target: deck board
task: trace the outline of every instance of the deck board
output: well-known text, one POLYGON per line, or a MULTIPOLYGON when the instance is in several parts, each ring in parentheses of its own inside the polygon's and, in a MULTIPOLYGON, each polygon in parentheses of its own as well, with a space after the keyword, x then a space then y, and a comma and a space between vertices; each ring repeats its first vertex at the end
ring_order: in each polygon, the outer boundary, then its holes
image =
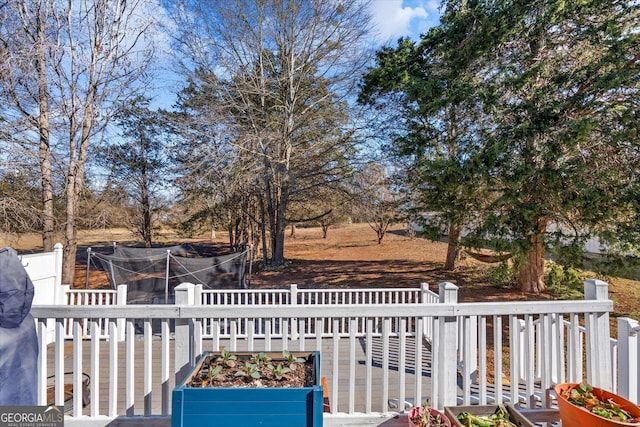
MULTIPOLYGON (((164 387, 168 398, 164 405, 168 412, 163 415, 162 386, 160 378, 161 366, 161 340, 155 339, 151 342, 152 362, 152 394, 144 397, 144 342, 141 336, 134 342, 134 379, 135 399, 133 407, 125 408, 125 379, 126 342, 118 343, 117 415, 121 416, 112 421, 108 426, 145 426, 154 425, 163 427, 170 425, 171 391, 175 385, 174 372, 174 342, 170 342, 170 379, 164 387)), ((372 370, 371 393, 371 411, 375 413, 402 412, 402 405, 400 401, 399 342, 397 338, 389 338, 388 370, 389 374, 387 402, 383 400, 382 380, 383 362, 383 344, 381 338, 373 338, 371 355, 366 354, 366 343, 363 339, 357 340, 355 347, 355 366, 353 407, 354 425, 378 425, 374 419, 364 420, 356 419, 357 415, 365 412, 366 362, 369 356, 372 370)), ((351 348, 348 338, 339 340, 337 372, 333 372, 334 339, 323 339, 319 346, 315 339, 303 341, 288 341, 287 346, 290 351, 321 349, 321 376, 327 377, 330 393, 337 378, 338 384, 338 397, 329 396, 335 406, 331 409, 338 413, 349 413, 349 356, 351 348)), ((421 381, 423 395, 420 400, 423 404, 429 397, 431 382, 431 355, 430 346, 423 342, 422 375, 418 379, 415 374, 415 340, 407 338, 405 350, 405 410, 414 404, 413 393, 416 381, 421 381)), ((92 373, 90 363, 90 341, 84 341, 82 345, 83 356, 82 371, 90 376, 91 380, 99 383, 98 399, 91 395, 91 401, 98 404, 97 413, 104 414, 107 410, 110 383, 109 362, 109 342, 100 342, 98 376, 92 373)), ((205 341, 204 351, 226 349, 238 351, 247 351, 247 342, 239 339, 234 349, 229 340, 220 340, 220 349, 214 349, 211 341, 205 341)), ((253 351, 283 351, 282 341, 274 338, 268 347, 266 340, 254 340, 253 351)), ((73 372, 73 341, 68 341, 64 348, 64 372, 73 372)), ((54 375, 54 346, 49 344, 47 357, 48 375, 54 375)), ((557 411, 551 410, 550 415, 543 419, 536 419, 537 414, 546 415, 545 411, 532 411, 529 415, 538 422, 557 420, 557 411)), ((347 419, 340 418, 332 419, 330 414, 326 425, 346 425, 347 419)), ((405 421, 391 418, 385 421, 384 425, 404 425, 405 421)), ((85 416, 91 416, 90 407, 85 407, 81 413, 85 416)), ((493 392, 490 386, 487 392, 493 392)))
MULTIPOLYGON (((118 414, 141 415, 162 415, 161 352, 161 341, 157 339, 152 340, 152 392, 150 396, 144 396, 144 341, 137 338, 134 348, 134 380, 135 396, 134 407, 125 408, 125 376, 126 344, 122 342, 118 344, 117 410, 118 414), (151 405, 145 413, 145 401, 151 405)), ((327 378, 330 392, 336 377, 339 382, 339 393, 337 398, 330 397, 338 406, 334 409, 339 412, 349 412, 349 361, 350 345, 348 339, 339 340, 337 372, 333 372, 334 340, 324 338, 321 342, 321 375, 327 378)), ((97 375, 91 371, 90 358, 90 342, 86 340, 83 344, 82 371, 90 376, 92 382, 99 381, 98 413, 104 413, 108 405, 110 380, 109 363, 109 343, 104 341, 100 342, 99 368, 97 375)), ((372 411, 383 412, 382 387, 382 344, 380 339, 374 338, 370 357, 373 372, 371 385, 372 411)), ((365 412, 366 361, 365 346, 363 340, 358 340, 355 347, 356 360, 354 381, 356 392, 354 398, 354 412, 365 412)), ((398 410, 396 401, 400 398, 398 364, 398 339, 390 339, 388 398, 392 405, 388 410, 398 410)), ((413 351, 415 344, 412 340, 407 340, 406 359, 405 396, 412 396, 416 381, 413 351)), ((430 386, 430 353, 427 346, 423 344, 423 374, 421 378, 423 393, 427 393, 430 386)), ((269 349, 264 340, 254 340, 254 351, 283 351, 282 340, 272 339, 269 349)), ((301 341, 288 341, 288 350, 297 351, 302 347, 306 350, 315 350, 317 346, 316 339, 301 341)), ((64 372, 73 372, 73 342, 69 341, 64 348, 64 372)), ((169 409, 171 396, 170 392, 176 383, 173 375, 174 345, 170 342, 170 377, 167 385, 169 392, 169 409)), ((228 340, 220 340, 220 348, 239 351, 247 351, 247 342, 239 339, 235 349, 228 340)), ((53 345, 48 346, 48 376, 54 375, 54 364, 53 345)), ((214 350, 212 344, 206 343, 204 350, 214 350)), ((90 415, 89 406, 83 409, 83 415, 90 415)), ((91 396, 91 401, 95 400, 95 396, 91 396)))

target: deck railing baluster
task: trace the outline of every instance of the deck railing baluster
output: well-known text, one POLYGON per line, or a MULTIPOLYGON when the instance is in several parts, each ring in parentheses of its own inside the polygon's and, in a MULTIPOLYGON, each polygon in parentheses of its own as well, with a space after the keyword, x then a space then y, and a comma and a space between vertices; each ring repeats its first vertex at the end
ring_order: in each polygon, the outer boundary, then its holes
MULTIPOLYGON (((545 391, 566 373, 582 376, 595 365, 600 366, 596 359, 582 367, 581 358, 590 341, 602 336, 586 333, 592 324, 602 325, 600 313, 612 310, 611 301, 546 301, 498 303, 457 303, 454 285, 442 284, 442 302, 424 303, 431 295, 424 288, 413 294, 391 291, 381 298, 393 304, 370 304, 382 293, 375 291, 344 292, 319 292, 313 299, 351 302, 355 304, 282 304, 275 313, 270 304, 205 304, 215 297, 203 295, 194 302, 177 298, 176 305, 140 306, 103 305, 104 301, 116 301, 106 294, 96 299, 93 306, 33 307, 39 334, 45 334, 50 319, 56 326, 55 342, 47 348, 45 337, 38 340, 44 355, 39 364, 46 381, 48 360, 55 362, 56 400, 64 405, 64 372, 73 371, 74 383, 82 380, 82 369, 99 373, 92 377, 91 407, 83 409, 80 394, 72 402, 73 419, 125 416, 168 416, 170 412, 170 389, 184 375, 204 349, 240 351, 273 351, 314 348, 322 352, 322 375, 329 379, 331 410, 334 414, 355 415, 401 411, 411 402, 420 403, 429 395, 431 405, 438 407, 457 403, 493 403, 503 401, 517 402, 519 392, 527 406, 547 405, 545 391), (503 383, 503 345, 510 352, 511 388, 503 383), (65 360, 65 322, 70 322, 73 354, 65 360), (118 372, 118 350, 123 350, 126 373, 118 372), (125 322, 125 344, 118 346, 121 323, 125 322), (118 384, 124 384, 124 403, 117 400, 118 384), (491 361, 494 379, 486 378, 491 361), (462 387, 458 389, 456 378, 462 372, 462 387), (109 339, 107 356, 101 341, 109 339), (82 326, 88 320, 87 340, 82 326)), ((197 298, 194 285, 185 285, 178 293, 197 298)), ((238 294, 227 302, 249 301, 238 294)), ((306 292, 299 290, 298 302, 307 300, 306 292)), ((595 359, 610 355, 605 351, 589 356, 595 359)), ((41 402, 45 382, 39 385, 41 402)), ((280 298, 274 294, 270 301, 280 298)))

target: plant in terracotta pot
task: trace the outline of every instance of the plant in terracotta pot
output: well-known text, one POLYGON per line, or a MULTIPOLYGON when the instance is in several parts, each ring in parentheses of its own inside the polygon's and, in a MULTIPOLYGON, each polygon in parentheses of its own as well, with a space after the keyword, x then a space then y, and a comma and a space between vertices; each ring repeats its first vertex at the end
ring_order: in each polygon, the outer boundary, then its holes
POLYGON ((592 427, 635 426, 640 426, 640 407, 625 399, 620 396, 599 388, 591 386, 585 383, 559 384, 555 387, 560 415, 563 427, 571 427, 588 426, 592 427))
POLYGON ((457 406, 453 407, 445 406, 445 413, 451 421, 452 426, 463 427, 534 427, 534 424, 525 417, 511 404, 457 406))
POLYGON ((451 427, 451 424, 448 418, 441 412, 433 408, 428 407, 428 405, 422 405, 424 406, 415 407, 410 410, 408 415, 409 427, 431 427, 444 426, 451 427))

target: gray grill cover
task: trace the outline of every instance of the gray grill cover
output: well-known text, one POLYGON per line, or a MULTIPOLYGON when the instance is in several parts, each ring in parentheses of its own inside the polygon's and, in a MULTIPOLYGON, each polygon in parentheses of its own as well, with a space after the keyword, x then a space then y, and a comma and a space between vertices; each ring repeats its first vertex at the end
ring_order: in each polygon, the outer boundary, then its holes
POLYGON ((10 248, 0 248, 0 406, 20 405, 24 406, 37 405, 37 366, 38 350, 35 323, 30 311, 34 293, 34 286, 16 252, 10 248))

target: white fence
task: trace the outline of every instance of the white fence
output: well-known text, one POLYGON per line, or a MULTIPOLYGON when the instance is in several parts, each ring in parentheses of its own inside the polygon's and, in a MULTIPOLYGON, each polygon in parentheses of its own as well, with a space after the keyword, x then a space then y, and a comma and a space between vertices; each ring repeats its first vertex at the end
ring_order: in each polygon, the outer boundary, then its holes
POLYGON ((52 252, 48 252, 25 255, 21 256, 21 261, 34 285, 34 294, 33 305, 62 304, 64 297, 61 292, 62 256, 63 247, 61 243, 57 243, 52 252))

